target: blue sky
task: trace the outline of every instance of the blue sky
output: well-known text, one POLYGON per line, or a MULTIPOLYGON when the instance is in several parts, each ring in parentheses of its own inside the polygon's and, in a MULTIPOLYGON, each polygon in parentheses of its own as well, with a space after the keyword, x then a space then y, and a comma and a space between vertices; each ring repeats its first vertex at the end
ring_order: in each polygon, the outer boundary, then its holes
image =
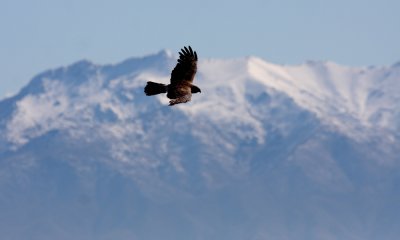
POLYGON ((0 29, 1 33, 0 50, 1 77, 0 82, 0 99, 7 94, 14 93, 35 75, 47 69, 70 64, 81 59, 87 59, 97 63, 115 63, 133 56, 140 56, 157 52, 162 49, 177 51, 184 45, 191 44, 198 52, 200 57, 228 58, 255 55, 271 62, 282 64, 297 64, 309 60, 329 60, 348 65, 390 65, 400 60, 400 13, 400 0, 337 0, 333 1, 313 0, 248 0, 244 1, 212 0, 191 1, 177 0, 148 0, 144 1, 124 0, 0 0, 0 29))

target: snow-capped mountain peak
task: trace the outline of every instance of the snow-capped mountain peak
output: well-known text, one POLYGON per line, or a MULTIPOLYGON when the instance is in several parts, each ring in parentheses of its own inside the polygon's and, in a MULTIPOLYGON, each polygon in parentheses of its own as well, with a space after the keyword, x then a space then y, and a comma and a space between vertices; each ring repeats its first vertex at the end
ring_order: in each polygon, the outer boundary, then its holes
POLYGON ((390 67, 349 67, 330 62, 309 62, 294 66, 277 65, 256 57, 229 59, 200 59, 195 82, 203 91, 193 95, 191 102, 170 107, 165 95, 149 97, 142 92, 147 81, 168 83, 171 70, 175 66, 177 56, 164 50, 152 55, 132 58, 116 64, 101 65, 85 60, 39 74, 15 96, 0 101, 0 142, 0 235, 5 239, 74 239, 180 239, 356 239, 355 235, 363 239, 392 239, 399 234, 398 204, 400 131, 400 69, 397 64, 390 67), (382 224, 381 219, 389 219, 392 224, 382 224))
POLYGON ((327 124, 331 124, 337 127, 343 132, 355 137, 368 137, 368 134, 375 134, 376 130, 393 131, 393 134, 398 128, 398 123, 399 109, 398 102, 400 95, 393 90, 400 87, 400 73, 393 68, 370 69, 363 67, 348 67, 339 65, 332 62, 313 62, 295 66, 282 67, 267 63, 259 59, 250 62, 250 74, 263 83, 268 86, 288 94, 299 105, 313 112, 327 124))
MULTIPOLYGON (((339 65, 332 62, 310 62, 295 66, 282 66, 269 63, 257 57, 228 60, 206 59, 200 61, 196 82, 202 86, 203 93, 194 96, 191 104, 176 107, 191 115, 206 115, 216 121, 235 122, 251 125, 256 135, 256 139, 261 142, 265 135, 259 119, 251 115, 253 103, 249 96, 257 97, 263 94, 269 95, 273 92, 281 93, 292 99, 299 106, 314 114, 326 124, 337 128, 344 134, 357 138, 367 138, 371 134, 383 132, 393 138, 398 138, 397 131, 399 127, 398 121, 400 113, 398 104, 400 96, 395 89, 400 88, 400 72, 396 67, 371 69, 363 67, 353 68, 339 65)), ((152 80, 167 83, 169 79, 170 70, 175 63, 174 55, 169 51, 164 50, 154 55, 129 59, 119 64, 103 66, 97 65, 85 60, 75 63, 70 66, 46 72, 33 79, 31 83, 19 94, 20 98, 16 103, 16 108, 11 119, 7 125, 7 139, 12 142, 21 144, 27 142, 29 137, 36 137, 52 129, 67 128, 83 120, 76 120, 73 116, 90 118, 89 109, 93 113, 97 111, 110 113, 118 120, 124 121, 135 115, 133 108, 135 98, 142 98, 141 89, 146 81, 152 80)), ((156 97, 164 104, 168 101, 165 96, 156 97)))

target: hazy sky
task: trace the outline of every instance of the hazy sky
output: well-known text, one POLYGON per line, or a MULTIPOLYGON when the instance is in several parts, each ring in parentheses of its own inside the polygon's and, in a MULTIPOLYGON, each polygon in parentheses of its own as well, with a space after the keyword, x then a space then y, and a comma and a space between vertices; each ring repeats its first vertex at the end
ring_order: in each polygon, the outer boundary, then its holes
POLYGON ((390 65, 400 60, 400 0, 249 0, 241 1, 195 0, 147 0, 143 1, 123 0, 0 0, 0 62, 1 66, 0 99, 6 94, 14 93, 35 75, 47 69, 70 64, 81 59, 87 59, 97 63, 115 63, 130 57, 154 53, 166 48, 176 52, 184 45, 191 44, 198 52, 200 57, 228 58, 255 55, 271 62, 282 64, 296 64, 309 60, 329 60, 348 65, 390 65))

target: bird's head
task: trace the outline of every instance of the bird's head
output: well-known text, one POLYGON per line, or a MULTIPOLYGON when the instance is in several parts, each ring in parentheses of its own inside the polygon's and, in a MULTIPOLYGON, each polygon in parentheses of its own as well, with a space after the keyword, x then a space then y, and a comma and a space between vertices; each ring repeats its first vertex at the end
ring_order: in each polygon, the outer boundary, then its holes
POLYGON ((196 93, 200 92, 201 94, 201 89, 198 87, 194 85, 191 86, 191 91, 192 93, 196 93))

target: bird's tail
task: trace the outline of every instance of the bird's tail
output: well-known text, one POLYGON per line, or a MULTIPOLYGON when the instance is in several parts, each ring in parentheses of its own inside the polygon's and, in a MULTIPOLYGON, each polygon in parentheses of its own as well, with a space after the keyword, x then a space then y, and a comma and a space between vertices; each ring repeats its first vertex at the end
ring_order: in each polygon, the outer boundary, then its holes
POLYGON ((166 93, 167 91, 167 85, 159 83, 155 83, 155 82, 148 81, 147 84, 144 89, 145 94, 148 96, 154 95, 162 93, 166 93))

